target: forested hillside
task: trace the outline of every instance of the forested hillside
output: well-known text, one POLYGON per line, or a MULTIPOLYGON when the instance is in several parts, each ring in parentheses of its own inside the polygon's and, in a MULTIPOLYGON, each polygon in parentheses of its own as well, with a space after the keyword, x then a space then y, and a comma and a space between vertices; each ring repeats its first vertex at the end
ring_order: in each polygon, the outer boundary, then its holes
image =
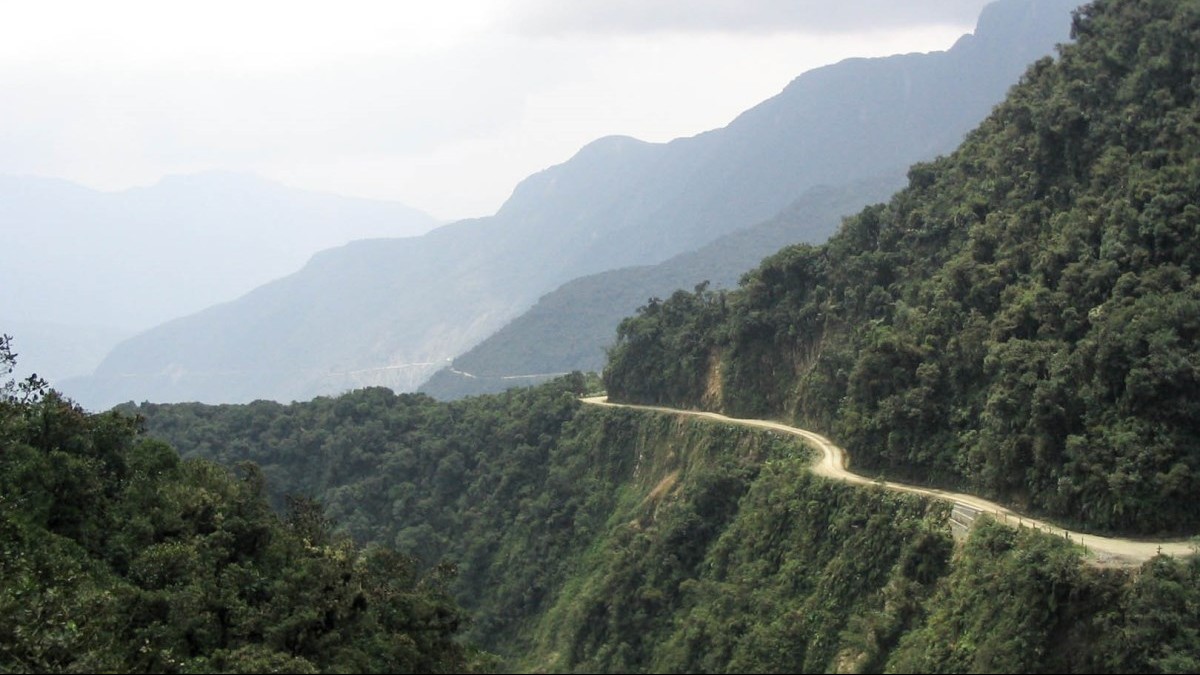
POLYGON ((875 488, 855 487, 816 477, 808 470, 812 455, 791 437, 663 414, 582 406, 574 397, 584 382, 572 377, 542 387, 450 403, 377 389, 301 404, 140 406, 150 432, 169 438, 188 454, 260 462, 275 497, 292 491, 320 498, 350 534, 458 567, 452 588, 472 619, 465 636, 499 655, 502 669, 550 672, 1071 672, 1190 671, 1200 667, 1200 567, 1195 560, 1154 559, 1134 573, 1082 565, 1080 550, 1047 535, 984 522, 957 550, 948 530, 948 506, 875 488))
POLYGON ((606 378, 611 396, 631 400, 717 407, 736 414, 792 418, 825 430, 851 451, 858 472, 883 471, 913 480, 963 486, 1063 520, 1101 529, 1186 533, 1200 531, 1200 509, 1193 498, 1200 488, 1200 268, 1200 104, 1200 3, 1190 0, 1102 0, 1080 10, 1074 22, 1075 43, 1033 67, 1001 106, 951 156, 912 168, 907 189, 850 219, 825 247, 791 246, 765 261, 734 294, 678 294, 666 302, 652 303, 622 325, 606 378))
POLYGON ((478 664, 454 638, 467 618, 446 594, 451 569, 421 570, 414 560, 383 547, 359 548, 337 535, 316 503, 294 499, 286 517, 278 517, 267 504, 261 472, 244 463, 236 473, 205 460, 182 460, 171 447, 138 433, 138 419, 115 413, 91 416, 36 381, 18 383, 4 379, 13 365, 8 336, 0 336, 0 672, 463 672, 478 664))

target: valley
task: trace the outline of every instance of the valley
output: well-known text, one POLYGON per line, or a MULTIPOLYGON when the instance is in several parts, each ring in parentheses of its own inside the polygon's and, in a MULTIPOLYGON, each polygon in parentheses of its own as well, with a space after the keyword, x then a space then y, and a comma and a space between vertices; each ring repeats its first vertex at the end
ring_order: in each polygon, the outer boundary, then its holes
MULTIPOLYGON (((19 339, 0 330, 0 672, 515 672, 1200 673, 1200 129, 1200 0, 998 0, 983 7, 974 30, 945 51, 843 61, 806 72, 723 127, 662 143, 609 134, 520 182, 495 214, 441 225, 396 203, 329 197, 218 173, 105 196, 58 180, 0 179, 0 210, 43 225, 0 254, 1 301, 80 321, 90 300, 70 294, 69 272, 116 266, 133 276, 97 274, 97 288, 132 316, 153 316, 183 265, 164 253, 150 274, 92 223, 132 223, 151 239, 172 222, 192 235, 158 242, 198 252, 209 245, 257 256, 237 215, 269 208, 278 241, 340 236, 335 225, 386 226, 410 216, 416 232, 346 241, 228 301, 173 318, 121 341, 92 374, 55 383, 27 376, 19 339), (37 266, 38 248, 60 252, 68 267, 37 266)), ((517 43, 539 56, 560 30, 590 49, 611 30, 658 36, 660 14, 625 5, 590 15, 566 6, 535 21, 515 15, 466 41, 489 61, 517 43)), ((469 143, 431 154, 515 151, 486 132, 522 124, 499 113, 548 101, 503 81, 469 143)), ((339 149, 335 166, 398 167, 363 110, 369 158, 339 149)), ((740 30, 770 43, 755 16, 800 20, 767 4, 739 3, 740 30)), ((733 30, 696 4, 687 31, 733 30)), ((372 101, 396 103, 391 72, 370 84, 372 101)), ((563 63, 541 64, 556 83, 587 79, 563 63)), ((31 324, 85 338, 81 322, 31 324)), ((911 15, 918 4, 895 5, 872 21, 911 15)), ((464 66, 445 88, 477 77, 464 66)), ((96 338, 121 338, 91 323, 96 338)))

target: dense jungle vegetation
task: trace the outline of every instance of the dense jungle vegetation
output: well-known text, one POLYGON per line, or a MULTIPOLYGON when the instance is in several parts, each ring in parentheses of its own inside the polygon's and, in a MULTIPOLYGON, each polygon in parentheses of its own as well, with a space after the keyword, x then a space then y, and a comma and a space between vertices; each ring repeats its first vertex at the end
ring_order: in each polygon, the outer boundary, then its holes
POLYGON ((450 587, 471 619, 466 639, 498 655, 501 669, 558 672, 750 672, 891 671, 1108 672, 1193 670, 1200 665, 1200 563, 1158 557, 1136 572, 1083 566, 1079 549, 1045 535, 984 522, 956 552, 943 503, 815 478, 808 469, 812 454, 789 436, 663 414, 585 407, 575 397, 587 384, 577 375, 541 387, 449 403, 376 389, 286 406, 261 402, 244 406, 141 405, 148 430, 176 444, 186 454, 259 462, 276 499, 292 492, 320 499, 343 529, 363 541, 384 543, 423 558, 424 566, 458 569, 450 587))
MULTIPOLYGON (((33 379, 0 383, 0 672, 461 672, 481 663, 454 640, 466 618, 447 593, 451 569, 424 570, 411 558, 378 546, 359 549, 348 538, 336 536, 318 504, 295 499, 285 517, 277 516, 266 503, 262 474, 251 464, 235 473, 206 460, 183 460, 173 448, 139 433, 139 420, 119 413, 89 414, 33 379)), ((0 339, 0 375, 12 373, 13 355, 7 335, 0 339)))
POLYGON ((852 216, 825 246, 791 246, 763 262, 733 293, 679 292, 665 301, 654 300, 621 325, 605 379, 614 399, 717 408, 736 415, 787 418, 821 429, 851 451, 857 469, 967 489, 1088 528, 1145 533, 1193 533, 1200 527, 1200 340, 1200 3, 1193 0, 1100 0, 1076 12, 1073 43, 1033 67, 1000 107, 950 156, 910 169, 908 187, 887 202, 852 216))

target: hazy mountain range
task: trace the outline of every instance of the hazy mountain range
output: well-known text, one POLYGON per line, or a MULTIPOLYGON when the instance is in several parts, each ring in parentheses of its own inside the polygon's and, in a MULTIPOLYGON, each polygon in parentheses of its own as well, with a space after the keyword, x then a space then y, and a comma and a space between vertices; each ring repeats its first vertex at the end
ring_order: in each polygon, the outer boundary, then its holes
POLYGON ((541 296, 573 278, 632 265, 655 264, 772 217, 815 186, 842 186, 899 171, 913 162, 950 150, 997 103, 1027 65, 1067 37, 1069 1, 1006 0, 987 7, 976 31, 945 52, 850 60, 803 74, 778 95, 742 114, 725 128, 659 145, 615 136, 589 144, 570 160, 525 179, 495 216, 455 223, 411 239, 362 241, 321 253, 296 273, 256 289, 237 300, 165 324, 120 344, 90 378, 64 383, 66 390, 90 406, 102 406, 128 399, 242 401, 258 398, 300 399, 373 383, 411 391, 454 357, 466 351, 530 307, 541 296))
POLYGON ((168 320, 234 298, 259 285, 294 271, 317 251, 365 237, 401 237, 422 234, 439 224, 433 217, 398 203, 350 198, 290 188, 251 175, 215 172, 165 178, 153 186, 104 193, 58 179, 0 176, 0 230, 6 234, 0 257, 0 330, 14 335, 22 366, 56 378, 90 372, 118 340, 168 320))

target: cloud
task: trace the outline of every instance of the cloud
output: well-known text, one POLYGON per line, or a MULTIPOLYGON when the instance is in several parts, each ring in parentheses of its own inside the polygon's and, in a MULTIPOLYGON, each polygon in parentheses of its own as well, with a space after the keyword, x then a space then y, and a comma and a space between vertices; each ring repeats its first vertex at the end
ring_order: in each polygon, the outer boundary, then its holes
POLYGON ((45 66, 0 66, 0 173, 64 175, 93 186, 113 188, 135 182, 150 182, 160 173, 311 161, 335 162, 344 155, 403 155, 430 152, 446 143, 500 134, 520 121, 528 96, 572 77, 570 64, 527 45, 497 41, 417 57, 335 61, 315 67, 271 73, 256 71, 233 74, 220 69, 176 69, 127 71, 117 68, 80 72, 45 66))
POLYGON ((721 126, 807 69, 848 57, 946 48, 971 24, 984 0, 918 0, 900 3, 843 0, 835 6, 806 0, 444 0, 438 3, 398 3, 381 0, 347 0, 337 6, 306 0, 105 1, 42 0, 15 4, 8 22, 0 22, 0 174, 36 174, 61 177, 105 190, 152 183, 165 174, 220 169, 256 172, 297 186, 399 200, 446 218, 491 213, 521 178, 567 157, 598 136, 621 133, 659 142, 721 126))
POLYGON ((506 27, 518 33, 530 35, 556 35, 576 33, 640 33, 697 31, 767 33, 788 32, 811 33, 874 31, 934 24, 967 26, 973 24, 987 0, 789 0, 570 0, 517 0, 509 14, 506 27))
POLYGON ((159 68, 163 66, 228 70, 237 72, 294 70, 338 58, 380 57, 400 53, 417 54, 458 44, 479 35, 492 20, 491 0, 441 0, 436 3, 403 3, 386 0, 341 0, 336 4, 309 0, 177 0, 168 3, 157 0, 38 0, 38 2, 4 2, 4 21, 0 23, 0 64, 54 64, 60 67, 89 70, 117 66, 129 71, 159 68))

